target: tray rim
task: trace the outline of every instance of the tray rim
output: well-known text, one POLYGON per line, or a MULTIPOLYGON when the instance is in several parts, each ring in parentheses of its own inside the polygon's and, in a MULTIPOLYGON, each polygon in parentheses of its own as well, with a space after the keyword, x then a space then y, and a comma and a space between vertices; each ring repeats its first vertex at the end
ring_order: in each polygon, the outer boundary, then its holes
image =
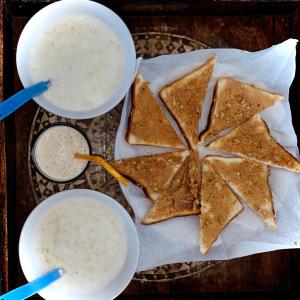
MULTIPOLYGON (((13 1, 15 6, 11 8, 7 0, 0 0, 0 13, 1 17, 0 32, 1 40, 6 39, 7 30, 1 26, 9 21, 3 19, 6 17, 28 17, 33 13, 29 6, 33 4, 33 7, 40 8, 45 5, 46 5, 48 0, 45 1, 39 0, 35 2, 13 1)), ((0 187, 0 200, 1 229, 5 228, 7 220, 7 203, 8 197, 15 196, 6 188, 7 182, 7 175, 6 171, 11 171, 11 163, 3 166, 0 161, 0 179, 3 184, 3 188, 0 187), (5 176, 1 173, 4 169, 5 176), (3 198, 5 203, 2 205, 3 198)), ((0 269, 0 294, 2 287, 6 292, 10 284, 11 286, 12 274, 11 266, 8 269, 8 237, 0 233, 0 241, 6 250, 0 246, 0 253, 6 253, 6 258, 1 257, 1 262, 6 261, 6 267, 3 263, 0 269)), ((7 131, 11 126, 6 126, 5 130, 0 123, 0 147, 1 159, 6 160, 7 150, 10 146, 9 143, 11 139, 6 138, 7 131)), ((230 14, 236 16, 243 10, 243 14, 246 16, 252 15, 256 10, 257 14, 262 14, 262 9, 258 8, 247 11, 240 8, 237 10, 233 10, 229 7, 228 11, 225 9, 219 13, 221 16, 230 14)), ((142 11, 134 9, 133 14, 131 8, 138 2, 134 0, 130 7, 122 6, 119 11, 121 15, 128 16, 126 15, 135 16, 142 11)), ((279 16, 285 15, 287 11, 280 11, 279 7, 275 6, 278 2, 273 0, 269 2, 268 6, 270 9, 275 7, 275 11, 271 12, 272 15, 279 16)), ((3 56, 3 47, 0 46, 0 62, 1 66, 0 75, 0 89, 3 89, 3 82, 2 77, 4 70, 7 70, 7 66, 3 66, 3 62, 1 59, 3 56)), ((210 4, 208 8, 203 11, 193 11, 191 15, 206 15, 213 10, 214 5, 210 4)), ((166 10, 160 10, 156 9, 151 11, 147 12, 147 16, 165 15, 166 10)), ((289 7, 289 14, 294 15, 296 9, 300 7, 300 0, 295 0, 294 5, 289 7)), ((182 16, 189 15, 189 9, 186 9, 179 14, 182 16)), ((285 8, 288 4, 285 0, 279 1, 285 8)), ((115 2, 112 4, 113 8, 117 8, 120 3, 115 2)), ((178 15, 177 11, 171 11, 169 15, 173 16, 174 14, 178 15)), ((254 0, 249 0, 253 3, 258 2, 265 2, 262 0, 256 1, 254 0)), ((8 89, 10 88, 4 88, 4 95, 8 89)), ((212 12, 214 16, 217 12, 212 12)), ((10 120, 8 124, 13 124, 10 120)), ((290 25, 292 29, 295 26, 290 25)), ((222 292, 226 292, 223 288, 222 292)), ((252 289, 257 291, 257 288, 252 289)), ((6 45, 1 45, 5 47, 6 49, 6 45)), ((13 49, 7 49, 10 51, 13 49)), ((241 5, 242 0, 240 0, 241 5)))

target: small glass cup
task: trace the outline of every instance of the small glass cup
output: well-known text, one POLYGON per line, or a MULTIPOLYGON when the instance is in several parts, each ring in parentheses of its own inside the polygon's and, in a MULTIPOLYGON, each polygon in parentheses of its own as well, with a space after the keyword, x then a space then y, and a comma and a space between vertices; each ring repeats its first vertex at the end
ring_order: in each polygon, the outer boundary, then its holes
POLYGON ((68 124, 62 122, 58 122, 49 125, 44 128, 38 133, 37 137, 33 140, 32 144, 31 157, 33 164, 37 172, 47 180, 54 183, 61 184, 71 183, 71 182, 75 181, 83 175, 89 167, 90 163, 89 161, 86 162, 86 166, 84 168, 79 174, 72 178, 65 180, 58 180, 47 175, 40 167, 37 162, 36 157, 36 147, 38 143, 40 138, 45 132, 51 128, 58 126, 70 127, 80 133, 85 140, 88 146, 89 152, 88 154, 92 155, 92 149, 91 144, 85 132, 80 128, 74 125, 68 124))

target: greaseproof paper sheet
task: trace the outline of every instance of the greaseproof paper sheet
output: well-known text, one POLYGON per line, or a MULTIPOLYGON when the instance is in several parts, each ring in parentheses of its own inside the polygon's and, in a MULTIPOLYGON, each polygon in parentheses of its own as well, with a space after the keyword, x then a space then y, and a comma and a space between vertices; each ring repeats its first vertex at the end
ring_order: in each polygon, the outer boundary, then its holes
MULTIPOLYGON (((136 225, 140 241, 141 252, 137 271, 146 270, 164 264, 192 261, 219 260, 225 260, 262 252, 300 247, 300 175, 281 169, 271 168, 270 182, 277 219, 277 229, 273 231, 269 230, 254 212, 243 202, 244 211, 237 217, 224 229, 215 243, 206 255, 201 255, 199 251, 199 216, 192 216, 175 218, 152 225, 142 225, 141 220, 153 204, 136 185, 131 184, 126 188, 122 186, 122 191, 133 209, 136 217, 136 225)), ((254 52, 249 52, 236 49, 206 49, 183 54, 166 55, 142 61, 139 69, 145 80, 149 81, 152 92, 157 96, 158 103, 162 104, 158 96, 158 91, 164 86, 203 63, 213 54, 217 54, 217 60, 202 110, 202 115, 199 121, 199 132, 205 128, 210 107, 215 83, 217 78, 221 76, 228 76, 283 95, 285 99, 274 106, 263 111, 261 115, 268 125, 272 136, 290 152, 298 158, 297 139, 292 125, 289 101, 289 89, 295 74, 296 39, 290 39, 282 43, 262 51, 254 52)), ((173 149, 153 147, 129 145, 125 139, 128 117, 130 113, 130 91, 126 98, 116 139, 115 150, 115 159, 127 158, 150 154, 172 151, 173 149)), ((165 113, 178 133, 182 137, 178 127, 164 107, 165 113)), ((201 156, 212 153, 201 146, 201 156)))

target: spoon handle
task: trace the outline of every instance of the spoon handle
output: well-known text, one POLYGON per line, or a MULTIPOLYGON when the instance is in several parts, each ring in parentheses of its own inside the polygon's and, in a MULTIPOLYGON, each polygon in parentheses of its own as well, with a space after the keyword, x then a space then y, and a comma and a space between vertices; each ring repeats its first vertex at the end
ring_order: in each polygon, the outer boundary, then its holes
POLYGON ((62 273, 63 273, 62 269, 57 268, 47 273, 39 278, 24 285, 9 292, 5 294, 0 296, 0 300, 17 300, 25 299, 35 294, 59 278, 60 278, 62 273))
POLYGON ((0 120, 2 120, 15 111, 24 104, 33 98, 41 94, 47 90, 49 86, 49 82, 40 82, 30 87, 26 88, 25 88, 17 93, 6 100, 0 103, 0 120))

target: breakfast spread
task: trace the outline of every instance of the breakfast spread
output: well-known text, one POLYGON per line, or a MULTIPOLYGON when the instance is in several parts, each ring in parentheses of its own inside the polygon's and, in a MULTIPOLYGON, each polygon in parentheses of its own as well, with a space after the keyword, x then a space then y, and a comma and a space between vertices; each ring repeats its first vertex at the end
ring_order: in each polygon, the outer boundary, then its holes
MULTIPOLYGON (((136 76, 131 91, 131 108, 127 123, 125 138, 127 143, 134 146, 148 146, 172 149, 162 153, 156 152, 117 160, 110 163, 98 155, 91 155, 90 144, 82 133, 71 126, 58 124, 41 132, 33 147, 32 158, 38 170, 46 179, 61 183, 71 181, 83 173, 87 166, 87 160, 98 163, 128 188, 128 179, 141 188, 151 201, 144 217, 139 219, 142 228, 156 228, 152 224, 180 217, 196 215, 200 254, 204 255, 210 250, 224 228, 243 211, 246 203, 269 229, 276 229, 277 225, 271 188, 269 183, 270 167, 276 167, 300 173, 300 162, 272 137, 266 123, 258 114, 285 98, 280 95, 230 77, 222 77, 215 70, 217 55, 207 57, 187 73, 165 84, 156 95, 151 89, 151 83, 147 82, 139 72, 136 76), (206 128, 198 134, 199 123, 208 88, 213 78, 213 72, 218 74, 206 128), (217 150, 235 156, 225 158, 219 154, 202 156, 197 146, 206 144, 206 150, 217 150), (180 130, 174 128, 172 124, 177 124, 180 130)), ((78 13, 62 17, 46 28, 37 38, 30 51, 30 74, 34 82, 49 81, 50 86, 43 96, 56 107, 76 112, 91 111, 106 103, 117 93, 123 77, 128 73, 122 41, 108 24, 92 14, 78 13)), ((130 253, 126 227, 114 209, 104 202, 88 197, 78 196, 62 200, 46 210, 35 225, 34 252, 41 273, 57 267, 64 269, 65 275, 52 285, 59 289, 82 294, 96 291, 113 284, 120 273, 130 253)))
POLYGON ((127 239, 124 227, 120 219, 113 209, 103 202, 93 198, 85 197, 75 197, 71 198, 67 198, 55 204, 46 211, 36 225, 36 231, 35 242, 36 246, 35 259, 40 270, 44 272, 49 270, 58 266, 63 269, 65 273, 63 277, 55 284, 57 288, 74 292, 87 293, 101 288, 109 284, 118 274, 124 264, 127 254, 127 239))
POLYGON ((87 165, 87 162, 83 160, 74 159, 74 153, 78 152, 81 153, 89 154, 90 151, 88 143, 85 137, 79 131, 72 127, 64 125, 57 125, 50 127, 41 133, 36 142, 32 153, 34 161, 39 171, 48 178, 55 181, 65 181, 72 180, 83 172, 87 165))
POLYGON ((158 102, 150 87, 149 83, 143 79, 142 75, 138 73, 133 84, 131 96, 131 111, 128 121, 126 140, 130 145, 139 145, 165 147, 185 150, 185 146, 164 113, 162 105, 166 107, 179 126, 191 150, 186 150, 147 155, 124 159, 112 162, 112 168, 142 188, 147 196, 153 201, 153 205, 142 220, 142 224, 148 225, 176 217, 192 215, 200 215, 200 252, 206 254, 223 229, 244 209, 238 197, 248 204, 252 209, 271 230, 276 228, 275 215, 271 190, 269 184, 269 165, 288 169, 299 173, 300 163, 271 137, 266 124, 257 113, 283 99, 280 95, 260 89, 252 85, 229 78, 222 77, 217 79, 215 87, 214 98, 207 127, 198 137, 198 125, 201 114, 201 109, 212 74, 217 56, 212 56, 206 62, 160 90, 159 95, 163 104, 158 102), (201 161, 196 145, 203 141, 212 140, 206 148, 234 154, 243 158, 231 158, 213 155, 205 156, 201 161), (217 134, 228 128, 234 128, 222 137, 217 134))
POLYGON ((280 95, 260 89, 253 85, 247 84, 231 78, 220 77, 216 83, 214 93, 213 103, 206 130, 201 133, 200 137, 200 141, 203 142, 216 135, 225 129, 233 127, 242 123, 254 115, 275 104, 276 102, 285 99, 280 95))
POLYGON ((53 104, 63 109, 78 111, 86 111, 93 110, 109 100, 117 90, 124 73, 124 56, 121 43, 114 31, 100 19, 87 14, 76 14, 62 17, 40 34, 32 47, 30 55, 30 70, 33 81, 36 82, 50 80, 51 84, 49 89, 43 95, 53 104))
POLYGON ((164 114, 162 108, 158 104, 155 97, 151 91, 148 83, 143 79, 141 74, 137 74, 136 78, 133 85, 132 91, 131 114, 126 139, 129 144, 144 145, 150 145, 164 147, 169 147, 181 149, 186 148, 180 139, 164 114))

